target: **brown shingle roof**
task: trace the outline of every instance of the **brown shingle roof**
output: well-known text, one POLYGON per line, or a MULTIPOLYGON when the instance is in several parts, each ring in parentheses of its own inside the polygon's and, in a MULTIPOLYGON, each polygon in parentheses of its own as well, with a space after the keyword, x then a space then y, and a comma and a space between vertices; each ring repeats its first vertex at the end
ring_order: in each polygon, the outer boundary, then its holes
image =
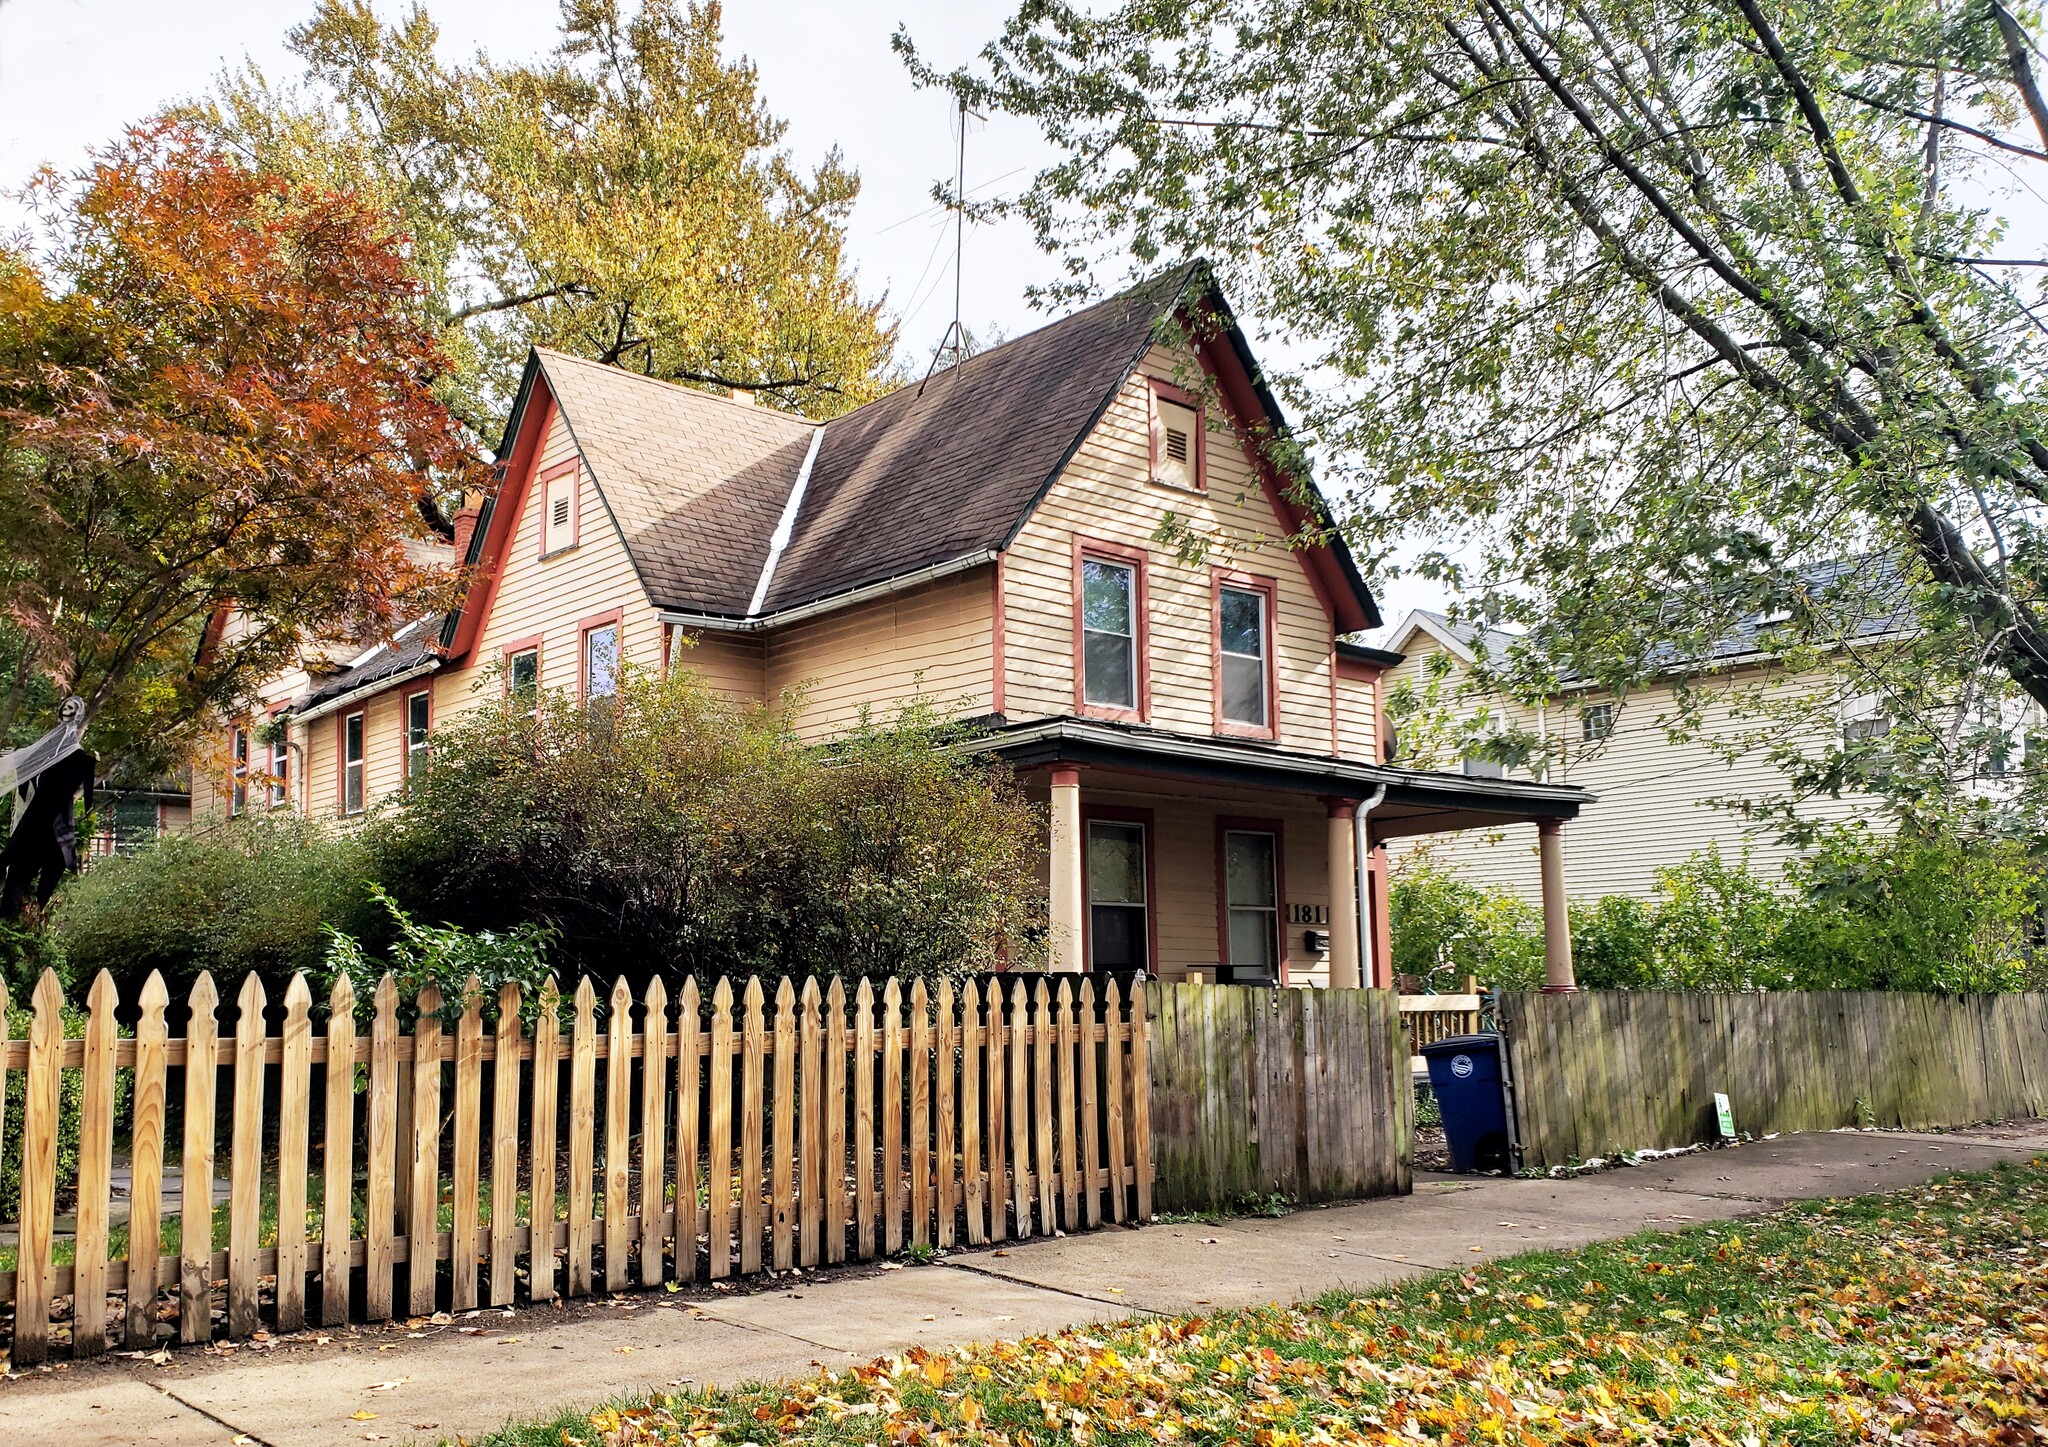
POLYGON ((734 616, 747 611, 770 540, 817 424, 774 410, 738 405, 729 399, 552 351, 541 351, 537 359, 655 604, 734 616))

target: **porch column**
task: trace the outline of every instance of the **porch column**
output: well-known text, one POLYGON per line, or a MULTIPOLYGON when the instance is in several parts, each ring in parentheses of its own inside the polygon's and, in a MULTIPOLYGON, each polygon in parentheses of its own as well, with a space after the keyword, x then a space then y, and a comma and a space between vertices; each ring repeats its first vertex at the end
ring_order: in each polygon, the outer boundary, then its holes
POLYGON ((1049 903, 1048 934, 1049 968, 1054 971, 1079 972, 1084 968, 1084 932, 1083 854, 1080 805, 1080 769, 1072 766, 1054 766, 1050 775, 1049 903))
POLYGON ((1572 993, 1576 989, 1564 878, 1561 819, 1538 820, 1542 910, 1544 927, 1546 978, 1544 993, 1572 993))
POLYGON ((1328 961, 1328 984, 1330 988, 1356 988, 1362 983, 1360 967, 1359 896, 1354 829, 1356 801, 1336 798, 1324 798, 1328 819, 1328 854, 1330 914, 1330 947, 1328 961))

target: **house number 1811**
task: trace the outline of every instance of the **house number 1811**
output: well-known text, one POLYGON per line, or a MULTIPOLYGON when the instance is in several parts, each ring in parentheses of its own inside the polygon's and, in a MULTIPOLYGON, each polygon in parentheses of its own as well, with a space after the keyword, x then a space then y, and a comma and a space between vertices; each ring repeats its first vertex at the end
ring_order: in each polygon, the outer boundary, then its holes
POLYGON ((1288 923, 1298 925, 1327 925, 1330 921, 1330 913, 1327 906, 1307 904, 1290 904, 1289 909, 1288 923))

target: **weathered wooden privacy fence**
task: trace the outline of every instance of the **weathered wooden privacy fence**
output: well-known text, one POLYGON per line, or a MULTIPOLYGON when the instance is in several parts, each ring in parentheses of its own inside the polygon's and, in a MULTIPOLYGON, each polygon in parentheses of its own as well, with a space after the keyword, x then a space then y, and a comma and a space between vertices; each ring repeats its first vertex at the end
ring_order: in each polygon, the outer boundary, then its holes
POLYGON ((1525 1163, 1545 1167, 1630 1150, 1666 1148, 1712 1139, 1716 1132, 1714 1092, 1730 1095, 1737 1128, 1757 1135, 1868 1124, 1904 1127, 1955 1126, 2048 1113, 2048 995, 1952 996, 1883 992, 1779 992, 1732 994, 1590 991, 1570 995, 1508 994, 1501 997, 1501 1024, 1508 1041, 1525 1163))
POLYGON ((1144 987, 1150 1024, 1151 1128, 1156 1197, 1162 1210, 1224 1209, 1276 1191, 1309 1202, 1408 1192, 1411 1186, 1411 1100, 1399 997, 1389 990, 1308 990, 1153 983, 1144 987))
POLYGON ((522 1278, 530 1299, 876 1257, 914 1243, 975 1243, 1150 1217, 1148 1030, 1143 993, 1035 976, 982 985, 856 987, 780 984, 771 1013, 759 981, 717 985, 706 1010, 689 980, 674 1010, 658 977, 637 1004, 621 981, 602 1010, 589 979, 578 984, 566 1033, 552 982, 524 1025, 517 986, 487 1004, 473 983, 449 1026, 434 988, 419 992, 417 1022, 404 1034, 394 981, 380 982, 365 1036, 346 980, 336 982, 320 1034, 304 977, 291 981, 278 1034, 267 1032, 265 990, 253 975, 241 988, 232 1036, 220 1036, 213 981, 196 981, 185 1038, 167 1038, 165 987, 152 975, 132 1040, 117 1037, 115 988, 104 974, 93 986, 83 1040, 64 1039, 59 982, 47 973, 35 990, 28 1036, 0 1054, 0 1131, 24 1131, 18 1271, 0 1277, 0 1301, 14 1304, 13 1360, 43 1361, 67 1295, 74 1353, 152 1344, 162 1288, 172 1288, 182 1341, 208 1340, 219 1286, 230 1337, 256 1330, 268 1279, 278 1329, 511 1302, 522 1278), (65 1071, 84 1075, 72 1266, 53 1264, 59 1105, 65 1071), (110 1259, 110 1185, 118 1075, 132 1070, 130 1215, 125 1259, 110 1259), (160 1260, 168 1114, 181 1115, 176 1249, 160 1260), (216 1251, 215 1152, 222 1116, 228 1120, 226 1250, 216 1251), (274 1194, 275 1239, 264 1241, 266 1195, 274 1194))

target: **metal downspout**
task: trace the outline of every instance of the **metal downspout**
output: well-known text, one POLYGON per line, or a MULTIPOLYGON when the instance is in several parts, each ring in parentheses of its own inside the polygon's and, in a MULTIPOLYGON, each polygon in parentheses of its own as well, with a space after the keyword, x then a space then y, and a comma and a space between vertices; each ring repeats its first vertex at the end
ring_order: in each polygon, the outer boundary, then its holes
POLYGON ((1361 966, 1361 986, 1371 988, 1376 975, 1377 931, 1372 929, 1368 901, 1369 859, 1367 817, 1384 799, 1388 785, 1380 783, 1370 796, 1360 801, 1354 812, 1354 900, 1358 923, 1359 955, 1361 966))

